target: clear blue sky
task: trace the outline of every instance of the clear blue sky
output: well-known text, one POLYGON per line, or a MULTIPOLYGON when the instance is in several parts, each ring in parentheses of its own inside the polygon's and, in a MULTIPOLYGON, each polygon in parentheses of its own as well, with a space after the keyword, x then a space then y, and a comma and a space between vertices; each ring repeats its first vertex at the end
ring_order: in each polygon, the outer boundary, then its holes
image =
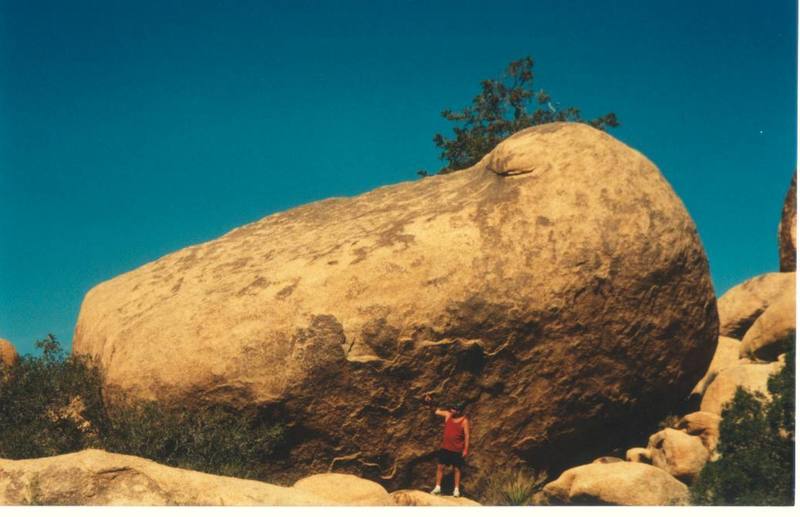
POLYGON ((357 194, 381 185, 415 179, 415 170, 440 166, 431 135, 448 127, 438 115, 442 108, 468 105, 481 79, 497 76, 509 61, 529 54, 535 58, 536 87, 547 89, 562 106, 578 105, 588 117, 615 111, 623 125, 612 134, 652 158, 680 195, 699 227, 718 294, 749 277, 778 268, 776 236, 783 198, 796 164, 796 6, 792 0, 685 1, 607 0, 471 1, 149 1, 0 1, 0 336, 12 340, 22 352, 33 351, 33 342, 51 331, 69 345, 82 297, 91 286, 182 247, 215 238, 230 229, 279 210, 326 197, 357 194))

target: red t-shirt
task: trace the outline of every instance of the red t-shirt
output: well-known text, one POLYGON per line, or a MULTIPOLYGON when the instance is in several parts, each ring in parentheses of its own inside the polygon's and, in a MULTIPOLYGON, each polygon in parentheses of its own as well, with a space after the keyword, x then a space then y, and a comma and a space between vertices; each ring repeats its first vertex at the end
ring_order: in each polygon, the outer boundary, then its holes
POLYGON ((442 447, 447 450, 460 453, 464 451, 465 439, 464 423, 467 418, 463 418, 460 422, 455 422, 452 417, 448 417, 445 423, 444 433, 442 447))

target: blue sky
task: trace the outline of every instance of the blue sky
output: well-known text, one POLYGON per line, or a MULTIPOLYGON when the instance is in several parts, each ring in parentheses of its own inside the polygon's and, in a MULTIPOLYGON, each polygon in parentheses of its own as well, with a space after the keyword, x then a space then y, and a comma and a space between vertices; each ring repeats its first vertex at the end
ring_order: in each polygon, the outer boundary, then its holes
POLYGON ((776 236, 783 198, 796 163, 796 7, 794 1, 691 1, 575 0, 460 2, 402 1, 69 1, 0 1, 0 333, 25 353, 50 331, 69 345, 82 297, 91 286, 182 247, 215 238, 230 229, 279 210, 327 197, 357 194, 385 184, 414 179, 417 169, 440 167, 431 135, 449 128, 439 115, 442 108, 468 105, 481 79, 497 76, 509 61, 529 54, 535 58, 536 87, 546 89, 562 106, 578 105, 588 117, 615 111, 623 125, 611 133, 655 161, 694 217, 710 260, 713 279, 718 294, 749 277, 778 268, 776 236))

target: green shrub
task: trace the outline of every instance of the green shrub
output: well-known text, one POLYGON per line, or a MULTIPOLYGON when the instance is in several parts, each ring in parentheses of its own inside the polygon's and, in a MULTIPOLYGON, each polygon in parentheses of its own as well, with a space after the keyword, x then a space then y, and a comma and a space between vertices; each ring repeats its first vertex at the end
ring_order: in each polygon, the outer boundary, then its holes
POLYGON ((110 428, 104 440, 104 446, 110 451, 150 458, 167 465, 235 477, 259 478, 259 469, 283 441, 285 431, 281 425, 264 422, 256 414, 239 412, 225 407, 208 407, 192 411, 152 402, 142 402, 125 406, 116 406, 109 411, 110 428))
POLYGON ((98 445, 97 434, 86 426, 86 422, 101 422, 103 413, 100 376, 99 371, 83 358, 75 356, 65 357, 57 339, 52 334, 35 344, 42 352, 40 357, 22 356, 15 364, 3 366, 5 382, 0 383, 0 457, 14 459, 47 456, 71 452, 98 445), (75 408, 79 408, 85 420, 73 417, 75 408))
POLYGON ((794 438, 795 396, 794 345, 787 352, 786 364, 780 372, 770 377, 768 384, 771 400, 758 393, 750 393, 738 387, 733 400, 723 409, 720 427, 720 438, 717 448, 721 458, 707 464, 692 487, 692 499, 695 504, 710 505, 794 505, 794 438))
POLYGON ((536 494, 541 491, 547 480, 546 472, 535 472, 525 469, 518 469, 497 474, 490 478, 484 492, 484 503, 497 506, 516 506, 531 505, 536 494))
POLYGON ((163 464, 223 475, 258 478, 262 467, 284 441, 284 428, 255 411, 239 411, 222 406, 187 408, 152 402, 135 401, 106 407, 103 396, 101 372, 86 356, 65 356, 58 339, 50 335, 35 345, 42 351, 40 356, 23 355, 15 365, 5 366, 0 384, 0 457, 12 459, 43 457, 73 452, 90 447, 148 458, 163 464))

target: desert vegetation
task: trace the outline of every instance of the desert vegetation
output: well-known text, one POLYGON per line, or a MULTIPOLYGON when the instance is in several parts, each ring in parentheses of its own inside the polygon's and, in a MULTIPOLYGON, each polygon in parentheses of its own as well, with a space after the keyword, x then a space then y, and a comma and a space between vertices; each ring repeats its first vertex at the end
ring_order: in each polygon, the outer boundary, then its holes
POLYGON ((93 448, 144 457, 168 465, 211 473, 247 478, 262 478, 261 465, 276 452, 284 437, 284 428, 255 411, 241 412, 225 406, 211 406, 191 410, 150 401, 130 402, 109 406, 104 402, 101 373, 87 356, 65 354, 57 338, 51 334, 36 344, 41 354, 23 356, 12 365, 1 365, 0 386, 0 457, 10 459, 45 457, 93 448))
POLYGON ((768 384, 770 399, 758 392, 750 392, 739 387, 732 401, 727 404, 723 410, 720 426, 720 438, 717 447, 720 457, 715 461, 707 463, 696 482, 691 487, 693 503, 703 505, 794 505, 795 372, 794 368, 795 360, 794 335, 787 341, 788 351, 783 368, 770 378, 768 384))

